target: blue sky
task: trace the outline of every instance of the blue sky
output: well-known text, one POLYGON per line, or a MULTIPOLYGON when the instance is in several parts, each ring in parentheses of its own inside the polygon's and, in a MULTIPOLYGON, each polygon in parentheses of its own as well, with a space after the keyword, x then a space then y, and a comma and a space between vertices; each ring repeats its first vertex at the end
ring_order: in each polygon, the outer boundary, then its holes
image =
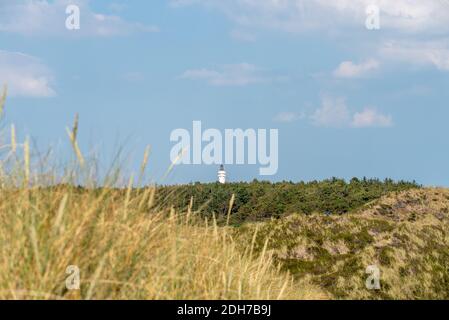
POLYGON ((204 128, 259 128, 279 130, 279 171, 272 177, 259 177, 257 164, 227 167, 231 181, 259 179, 298 181, 339 177, 372 177, 414 180, 427 185, 449 185, 449 91, 449 0, 412 1, 356 0, 262 0, 92 1, 85 0, 25 1, 1 0, 0 5, 0 83, 8 83, 9 94, 4 125, 15 124, 20 139, 30 134, 41 151, 51 147, 59 158, 71 153, 64 128, 72 123, 75 113, 80 115, 80 146, 85 154, 96 153, 105 167, 119 146, 123 146, 130 170, 137 169, 146 146, 152 146, 148 175, 158 182, 183 183, 194 181, 215 181, 217 166, 177 166, 167 179, 160 181, 170 162, 170 132, 177 128, 191 129, 193 120, 201 120, 204 128), (69 3, 80 6, 81 20, 80 30, 70 31, 65 28, 65 8, 69 3), (380 30, 368 30, 365 25, 367 7, 374 3, 380 8, 380 30))

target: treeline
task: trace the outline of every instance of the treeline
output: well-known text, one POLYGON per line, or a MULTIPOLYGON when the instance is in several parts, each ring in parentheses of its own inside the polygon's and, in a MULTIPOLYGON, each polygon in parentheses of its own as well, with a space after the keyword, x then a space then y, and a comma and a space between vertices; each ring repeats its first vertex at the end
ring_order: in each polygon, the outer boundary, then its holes
POLYGON ((231 197, 235 194, 235 199, 231 211, 231 222, 236 224, 246 221, 254 221, 280 217, 287 214, 294 213, 310 214, 316 212, 326 214, 344 214, 384 195, 390 192, 399 191, 420 187, 416 182, 396 181, 389 179, 383 181, 376 179, 361 179, 353 178, 348 182, 342 179, 333 178, 327 180, 295 183, 291 182, 281 182, 275 183, 260 181, 222 184, 214 183, 207 184, 197 183, 188 185, 159 187, 155 199, 157 206, 173 206, 179 210, 185 211, 193 198, 192 210, 205 215, 215 214, 218 220, 223 220, 227 214, 231 197))

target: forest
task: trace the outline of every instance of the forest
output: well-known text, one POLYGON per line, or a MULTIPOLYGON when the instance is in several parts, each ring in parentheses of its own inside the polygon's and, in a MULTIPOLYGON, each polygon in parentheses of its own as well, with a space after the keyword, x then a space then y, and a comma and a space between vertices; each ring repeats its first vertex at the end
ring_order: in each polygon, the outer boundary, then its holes
POLYGON ((292 213, 308 214, 317 213, 328 215, 342 215, 360 207, 389 193, 402 191, 422 187, 415 182, 372 179, 362 178, 363 179, 353 178, 349 181, 337 178, 333 178, 325 180, 295 183, 288 181, 274 183, 255 180, 251 182, 244 182, 223 184, 215 183, 206 184, 197 182, 188 185, 170 186, 162 186, 158 187, 155 198, 155 203, 162 207, 169 204, 179 211, 185 211, 190 205, 192 210, 205 215, 215 214, 218 221, 224 221, 229 211, 230 215, 230 222, 234 224, 240 224, 247 221, 260 221, 283 217, 292 213))

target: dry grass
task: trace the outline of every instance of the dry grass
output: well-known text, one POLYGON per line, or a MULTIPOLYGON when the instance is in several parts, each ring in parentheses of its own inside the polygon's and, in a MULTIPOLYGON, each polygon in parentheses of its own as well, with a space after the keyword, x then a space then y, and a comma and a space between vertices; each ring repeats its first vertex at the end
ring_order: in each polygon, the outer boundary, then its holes
MULTIPOLYGON (((324 298, 323 293, 307 281, 295 282, 290 274, 282 271, 268 251, 255 255, 252 244, 238 245, 233 238, 234 233, 229 227, 218 227, 214 219, 202 220, 189 208, 186 213, 154 207, 155 187, 132 189, 134 178, 129 179, 128 188, 121 190, 108 187, 80 189, 69 182, 81 183, 86 186, 92 186, 98 183, 89 180, 91 169, 78 144, 78 115, 72 127, 66 129, 77 161, 76 167, 63 169, 67 176, 57 177, 47 163, 39 163, 44 168, 40 174, 33 169, 32 152, 28 138, 22 145, 16 142, 15 126, 11 125, 11 143, 1 145, 0 174, 0 299, 301 299, 324 298), (69 290, 65 284, 74 266, 80 269, 80 290, 69 290)), ((145 152, 137 184, 142 182, 150 152, 148 147, 145 152)), ((7 88, 0 97, 0 119, 3 111, 7 88)), ((114 171, 113 176, 105 179, 105 184, 110 185, 117 180, 114 171)))
POLYGON ((449 191, 444 189, 413 190, 387 196, 354 213, 342 216, 295 215, 276 221, 246 225, 240 228, 218 227, 213 220, 202 220, 189 209, 185 214, 153 207, 155 188, 117 190, 109 188, 83 189, 67 186, 41 188, 33 187, 3 188, 0 192, 0 298, 7 299, 342 299, 421 299, 425 298, 448 299, 449 267, 449 191), (367 265, 378 265, 381 271, 381 290, 368 290, 365 286, 367 265), (68 290, 65 284, 66 270, 69 265, 79 266, 81 273, 81 290, 68 290))
MULTIPOLYGON (((449 298, 449 191, 442 189, 411 190, 387 196, 366 206, 358 212, 342 216, 298 215, 263 223, 249 224, 237 229, 216 226, 215 219, 201 220, 190 205, 185 213, 154 207, 156 189, 152 187, 133 190, 134 177, 128 178, 128 188, 119 190, 108 187, 81 189, 69 184, 43 187, 56 181, 73 182, 84 181, 85 186, 94 186, 96 182, 86 181, 90 175, 89 163, 83 155, 77 141, 78 121, 76 116, 73 127, 66 130, 78 163, 76 168, 65 170, 67 177, 57 178, 46 164, 41 175, 33 170, 32 152, 28 138, 24 143, 17 143, 15 127, 11 126, 10 144, 1 145, 0 174, 0 299, 329 299, 333 298, 376 299, 394 299, 449 298), (381 291, 367 290, 365 286, 367 265, 378 265, 381 270, 381 291), (66 282, 71 266, 79 267, 81 286, 76 290, 67 289, 66 282)), ((149 147, 145 152, 137 183, 142 183, 149 156, 149 147)), ((6 89, 0 98, 0 119, 3 112, 6 89)), ((233 207, 233 196, 228 207, 233 207)))
POLYGON ((117 192, 106 189, 79 193, 76 188, 60 187, 51 189, 40 189, 2 190, 0 194, 0 298, 6 299, 19 298, 110 299, 274 299, 321 298, 323 294, 305 282, 299 287, 286 272, 280 272, 269 253, 254 256, 250 245, 243 251, 238 249, 227 227, 218 227, 212 222, 197 221, 193 213, 189 215, 176 214, 172 211, 153 211, 149 202, 152 191, 151 187, 129 197, 117 196, 117 192), (77 265, 81 271, 81 289, 72 291, 65 288, 66 268, 70 265, 77 265))
POLYGON ((256 225, 248 225, 244 227, 251 235, 255 226, 260 230, 255 246, 257 252, 269 238, 268 250, 273 252, 274 258, 299 279, 306 277, 313 283, 329 293, 332 298, 343 299, 449 299, 449 190, 428 188, 390 194, 362 208, 357 212, 340 216, 327 216, 316 214, 310 216, 302 215, 293 215, 284 219, 256 225), (371 265, 379 266, 381 274, 381 290, 369 290, 364 286, 367 278, 366 268, 371 265))

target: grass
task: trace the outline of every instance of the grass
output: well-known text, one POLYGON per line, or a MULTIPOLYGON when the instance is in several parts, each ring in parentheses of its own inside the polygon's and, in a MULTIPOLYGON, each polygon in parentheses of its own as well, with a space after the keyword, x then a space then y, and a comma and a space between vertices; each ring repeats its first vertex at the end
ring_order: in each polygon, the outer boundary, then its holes
POLYGON ((136 189, 129 188, 81 188, 68 185, 46 186, 20 184, 15 187, 2 183, 0 194, 0 299, 293 299, 449 299, 449 235, 449 191, 444 189, 419 189, 390 194, 361 208, 358 212, 337 216, 295 214, 266 222, 247 223, 239 227, 219 226, 214 217, 207 219, 193 211, 191 204, 185 212, 177 212, 168 204, 164 207, 154 206, 156 187, 136 189), (381 271, 381 290, 369 290, 365 288, 366 268, 370 265, 377 265, 381 271), (81 285, 79 290, 68 290, 66 286, 67 268, 74 265, 80 268, 81 285))
POLYGON ((449 190, 443 189, 425 188, 390 194, 361 208, 356 212, 339 216, 327 216, 320 214, 306 215, 298 214, 264 223, 246 224, 239 232, 242 242, 248 241, 255 229, 259 230, 255 243, 256 252, 264 249, 272 252, 275 259, 298 280, 307 277, 312 283, 324 290, 334 299, 449 299, 449 213, 449 190), (366 268, 371 265, 377 265, 381 272, 381 290, 367 290, 365 286, 366 268), (268 245, 264 245, 269 238, 268 245))
POLYGON ((256 257, 250 244, 242 250, 236 243, 229 228, 219 227, 212 221, 199 220, 192 211, 180 215, 172 210, 152 210, 151 198, 152 188, 142 189, 140 193, 129 198, 117 197, 113 190, 104 189, 100 192, 88 192, 81 194, 71 187, 57 187, 8 190, 2 189, 0 195, 0 299, 52 298, 71 299, 273 299, 322 298, 324 293, 305 281, 301 283, 294 282, 291 276, 277 267, 270 252, 261 252, 256 257), (81 290, 70 291, 65 287, 66 270, 69 265, 78 266, 81 272, 81 290))
MULTIPOLYGON (((23 144, 17 143, 15 127, 11 125, 11 144, 1 144, 0 177, 0 299, 297 299, 323 298, 326 294, 305 280, 297 283, 289 273, 282 272, 270 252, 260 252, 255 256, 253 244, 242 249, 234 240, 234 231, 229 227, 218 227, 214 219, 204 220, 190 207, 184 212, 176 211, 168 205, 163 208, 154 205, 156 189, 150 186, 136 191, 132 189, 134 179, 130 177, 128 187, 123 190, 112 188, 117 172, 105 179, 105 184, 100 188, 88 187, 97 184, 89 180, 89 163, 83 155, 77 141, 78 119, 76 115, 73 127, 66 130, 78 164, 73 168, 67 166, 64 177, 59 177, 46 165, 40 174, 33 167, 32 152, 28 138, 23 144), (74 267, 80 271, 80 290, 69 290, 66 283, 74 267), (87 187, 82 193, 76 186, 79 182, 87 187)), ((150 149, 146 149, 138 182, 141 183, 148 160, 150 149)), ((6 98, 6 87, 0 99, 0 116, 3 115, 6 98)))
MULTIPOLYGON (((94 187, 98 183, 89 180, 90 162, 83 155, 77 140, 78 120, 76 116, 73 128, 66 130, 77 161, 75 168, 67 166, 64 177, 59 177, 46 164, 40 174, 34 165, 32 148, 27 138, 22 144, 17 142, 15 127, 11 125, 11 142, 0 146, 0 299, 429 299, 449 299, 449 190, 424 188, 393 192, 342 215, 327 215, 317 212, 310 214, 288 212, 277 219, 243 223, 237 227, 229 226, 234 206, 240 204, 234 194, 230 197, 222 223, 218 223, 213 212, 204 216, 203 207, 193 196, 184 210, 177 209, 174 203, 156 201, 159 190, 153 186, 134 189, 134 177, 128 178, 128 187, 114 188, 117 172, 100 187, 94 187), (365 287, 366 267, 377 265, 381 272, 381 290, 369 290, 365 287), (80 270, 80 289, 70 290, 66 283, 74 266, 80 270), (85 188, 75 187, 80 182, 85 188)), ((146 149, 137 182, 142 184, 150 150, 146 149)), ((0 114, 4 109, 6 92, 0 97, 0 114)))

